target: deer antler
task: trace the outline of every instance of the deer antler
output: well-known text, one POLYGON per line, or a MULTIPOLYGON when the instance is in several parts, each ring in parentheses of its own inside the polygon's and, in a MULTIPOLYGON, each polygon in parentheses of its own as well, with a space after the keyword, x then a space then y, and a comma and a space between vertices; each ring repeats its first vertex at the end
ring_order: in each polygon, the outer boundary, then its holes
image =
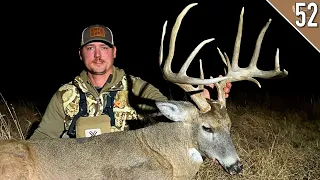
MULTIPOLYGON (((176 84, 180 87, 187 92, 194 91, 198 91, 203 89, 203 85, 213 84, 223 80, 225 80, 229 77, 223 77, 208 79, 204 79, 201 58, 200 61, 200 78, 189 77, 186 72, 190 64, 196 55, 203 46, 208 43, 214 40, 214 38, 209 39, 205 40, 198 45, 189 56, 183 65, 178 73, 173 73, 171 69, 171 65, 174 54, 176 37, 182 20, 189 9, 198 4, 199 3, 193 3, 185 7, 182 11, 177 18, 175 23, 172 29, 170 40, 169 49, 168 55, 164 65, 163 71, 163 75, 165 79, 171 82, 176 84), (198 85, 197 89, 191 85, 198 85)), ((201 93, 195 93, 197 94, 190 95, 195 104, 197 105, 201 112, 205 112, 210 111, 211 107, 201 93)), ((167 24, 166 20, 163 27, 163 31, 161 41, 159 60, 159 64, 161 68, 163 57, 163 43, 167 24)))
MULTIPOLYGON (((288 71, 284 70, 280 72, 279 57, 279 49, 277 49, 275 59, 275 70, 264 71, 257 68, 257 63, 258 59, 263 38, 265 33, 271 22, 271 18, 263 28, 260 33, 257 39, 255 49, 251 60, 249 66, 245 68, 241 68, 238 66, 238 62, 240 50, 241 38, 242 34, 243 20, 244 8, 242 8, 238 27, 238 31, 235 43, 233 55, 232 60, 232 66, 226 53, 222 54, 219 48, 217 48, 221 57, 223 61, 226 65, 228 69, 227 74, 223 77, 227 77, 229 82, 232 82, 246 80, 251 81, 257 84, 261 88, 260 84, 254 77, 266 79, 275 78, 282 78, 288 76, 288 71)), ((216 85, 218 92, 218 100, 222 105, 226 106, 225 97, 225 93, 223 93, 223 89, 226 85, 226 81, 222 80, 219 84, 216 85)))
MULTIPOLYGON (((226 65, 228 69, 227 74, 223 77, 204 79, 202 64, 201 58, 200 61, 200 78, 189 77, 186 72, 191 62, 202 47, 215 39, 213 38, 202 41, 193 51, 189 56, 178 73, 173 73, 171 69, 171 65, 174 54, 176 37, 182 20, 189 9, 198 4, 199 3, 192 3, 183 9, 177 18, 172 30, 170 39, 169 52, 163 68, 163 75, 165 79, 177 85, 187 92, 194 91, 199 91, 203 89, 203 85, 213 84, 214 83, 218 91, 218 101, 214 101, 221 104, 221 107, 226 107, 226 103, 224 89, 227 81, 232 82, 246 80, 254 82, 260 87, 261 87, 260 83, 253 77, 268 79, 273 78, 281 78, 286 77, 289 73, 285 70, 280 72, 279 57, 279 49, 277 49, 275 60, 275 69, 268 71, 260 70, 256 67, 258 59, 263 38, 265 33, 271 22, 271 18, 261 31, 257 40, 255 50, 248 68, 240 68, 238 65, 242 33, 243 19, 244 7, 242 9, 239 22, 238 31, 235 43, 232 61, 232 65, 226 53, 222 54, 218 47, 218 51, 223 61, 226 65), (191 85, 198 85, 197 89, 191 85)), ((191 98, 201 111, 199 112, 206 112, 212 108, 207 101, 202 95, 201 93, 191 94, 191 98)), ((163 30, 160 49, 159 62, 161 68, 163 57, 163 43, 167 24, 166 20, 163 27, 163 30)))

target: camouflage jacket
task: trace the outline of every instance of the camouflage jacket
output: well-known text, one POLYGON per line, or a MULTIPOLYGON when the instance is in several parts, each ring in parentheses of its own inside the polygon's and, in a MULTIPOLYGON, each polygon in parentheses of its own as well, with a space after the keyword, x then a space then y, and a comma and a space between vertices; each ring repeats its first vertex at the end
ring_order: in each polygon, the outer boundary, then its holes
POLYGON ((80 90, 86 94, 88 115, 89 117, 101 115, 106 104, 106 98, 110 91, 117 91, 114 102, 113 110, 115 115, 115 126, 112 127, 112 131, 118 131, 123 130, 125 120, 138 120, 140 115, 137 113, 136 108, 140 108, 142 110, 150 110, 155 107, 144 104, 138 104, 135 109, 131 106, 131 102, 129 98, 129 93, 136 97, 140 97, 144 99, 157 100, 168 100, 157 88, 138 77, 135 77, 131 75, 126 75, 124 71, 114 66, 112 74, 99 93, 94 86, 90 82, 87 76, 87 72, 85 71, 81 72, 79 76, 76 76, 74 80, 61 86, 51 99, 38 127, 29 139, 50 137, 55 138, 60 137, 63 132, 68 129, 72 119, 78 113, 80 96, 78 90, 80 90))

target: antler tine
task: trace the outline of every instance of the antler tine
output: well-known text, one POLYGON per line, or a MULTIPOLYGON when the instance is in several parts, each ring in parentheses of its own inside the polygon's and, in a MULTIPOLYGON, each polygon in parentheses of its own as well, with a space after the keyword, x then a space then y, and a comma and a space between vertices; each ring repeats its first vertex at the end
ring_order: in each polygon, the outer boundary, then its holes
MULTIPOLYGON (((163 75, 165 79, 180 86, 183 90, 187 92, 194 91, 198 91, 203 89, 203 85, 206 85, 219 82, 228 78, 226 77, 221 77, 210 79, 204 79, 203 71, 202 66, 202 62, 200 59, 200 78, 189 77, 186 72, 192 61, 196 55, 204 45, 214 40, 214 38, 208 39, 203 41, 194 49, 185 62, 178 73, 173 73, 171 67, 172 60, 174 55, 176 37, 181 24, 182 20, 188 11, 194 6, 199 3, 193 3, 186 6, 178 16, 174 25, 172 29, 170 39, 169 50, 167 58, 164 63, 163 71, 163 75), (197 89, 191 85, 198 85, 197 89)), ((206 99, 202 95, 201 93, 196 93, 191 95, 190 95, 195 104, 197 105, 201 112, 208 112, 211 108, 206 99)), ((163 45, 164 37, 166 29, 167 21, 166 21, 163 27, 162 39, 161 40, 160 55, 159 62, 161 67, 162 63, 163 53, 163 45)))
MULTIPOLYGON (((228 72, 225 77, 229 78, 228 81, 231 82, 246 80, 251 81, 257 84, 261 88, 260 84, 254 77, 266 79, 275 78, 282 78, 288 76, 288 71, 284 70, 280 72, 279 57, 279 49, 277 48, 275 59, 275 66, 274 70, 265 71, 257 68, 257 63, 259 56, 260 51, 262 42, 266 31, 271 23, 271 18, 267 23, 262 29, 257 39, 254 52, 251 60, 249 66, 245 68, 239 68, 238 63, 239 56, 242 32, 243 20, 244 8, 242 8, 239 22, 238 31, 236 39, 232 61, 232 65, 230 66, 229 58, 225 52, 223 55, 218 47, 218 51, 222 59, 225 63, 228 68, 228 72)), ((222 104, 226 105, 225 100, 225 93, 222 93, 224 88, 226 84, 226 80, 224 80, 219 82, 219 85, 216 85, 218 92, 218 99, 222 104)))
POLYGON ((253 55, 249 65, 250 68, 256 68, 257 62, 259 57, 261 46, 263 39, 264 36, 266 31, 268 28, 271 22, 271 19, 269 19, 269 20, 265 26, 264 26, 259 35, 257 39, 253 55))
POLYGON ((224 56, 221 51, 217 46, 218 53, 219 51, 220 56, 224 63, 227 67, 228 68, 228 72, 232 70, 232 69, 229 58, 228 58, 226 53, 224 53, 224 56))
POLYGON ((164 71, 170 73, 170 74, 172 73, 171 66, 172 61, 174 54, 176 38, 177 34, 181 24, 182 20, 186 14, 189 10, 189 9, 198 4, 199 3, 192 3, 183 9, 183 11, 179 14, 173 27, 171 33, 170 41, 169 46, 169 50, 167 58, 164 65, 164 71))
POLYGON ((238 32, 237 34, 235 43, 234 48, 232 60, 232 68, 233 70, 237 70, 238 68, 238 62, 240 51, 241 40, 242 36, 243 22, 244 6, 241 11, 238 27, 238 32))
MULTIPOLYGON (((202 61, 203 60, 199 59, 200 71, 200 78, 203 79, 204 79, 204 74, 203 70, 202 61)), ((198 85, 198 89, 201 90, 205 89, 204 88, 204 85, 198 85)))
POLYGON ((159 56, 159 63, 160 69, 162 64, 163 58, 163 44, 166 31, 167 21, 165 21, 165 24, 164 22, 162 33, 161 42, 159 56))
MULTIPOLYGON (((186 72, 189 66, 196 55, 204 45, 214 40, 214 38, 208 39, 201 42, 193 51, 189 56, 178 73, 173 73, 171 69, 172 60, 174 55, 176 37, 181 24, 182 20, 188 11, 189 9, 198 4, 199 3, 193 3, 185 7, 182 11, 177 18, 172 30, 170 39, 169 52, 163 68, 164 76, 165 79, 169 80, 174 83, 186 84, 195 85, 206 85, 219 82, 228 78, 224 77, 216 78, 212 79, 208 79, 196 78, 187 76, 186 72)), ((162 53, 163 37, 162 38, 161 42, 160 55, 160 61, 158 62, 162 63, 162 53)), ((166 27, 166 21, 164 25, 163 31, 165 31, 166 27)), ((164 36, 165 32, 163 32, 163 36, 164 36)))

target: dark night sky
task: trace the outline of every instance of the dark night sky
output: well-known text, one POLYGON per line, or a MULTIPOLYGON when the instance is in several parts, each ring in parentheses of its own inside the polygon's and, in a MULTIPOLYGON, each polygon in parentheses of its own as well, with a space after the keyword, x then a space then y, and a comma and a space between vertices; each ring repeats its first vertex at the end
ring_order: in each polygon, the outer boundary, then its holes
POLYGON ((247 65, 250 61, 258 34, 269 18, 272 18, 272 23, 267 31, 263 42, 258 65, 260 69, 268 70, 274 68, 274 59, 276 48, 280 48, 280 67, 289 71, 288 77, 280 80, 261 80, 262 90, 250 82, 235 82, 231 92, 247 88, 248 92, 258 92, 267 91, 271 93, 296 96, 307 95, 319 95, 318 80, 318 66, 320 55, 293 27, 264 0, 254 1, 250 0, 242 1, 181 1, 176 3, 168 1, 148 1, 115 2, 97 2, 93 1, 87 4, 55 4, 43 1, 48 4, 21 4, 24 9, 19 10, 13 5, 7 7, 10 14, 3 15, 3 27, 5 43, 2 48, 1 77, 2 81, 0 91, 7 100, 17 98, 29 100, 39 103, 47 103, 55 91, 63 84, 68 82, 81 71, 82 63, 77 55, 81 32, 86 26, 97 23, 110 27, 113 32, 116 45, 118 49, 115 65, 134 75, 139 76, 153 84, 165 92, 167 87, 163 86, 164 81, 158 67, 158 54, 163 23, 168 19, 167 33, 165 45, 169 44, 168 37, 176 17, 187 4, 194 2, 199 2, 198 6, 193 7, 185 17, 177 37, 176 49, 173 70, 177 71, 192 50, 203 40, 214 37, 216 40, 205 46, 196 57, 189 74, 198 76, 198 59, 202 58, 206 76, 217 76, 223 73, 223 64, 216 49, 217 46, 231 57, 241 8, 245 6, 244 21, 244 27, 239 62, 242 67, 247 65))

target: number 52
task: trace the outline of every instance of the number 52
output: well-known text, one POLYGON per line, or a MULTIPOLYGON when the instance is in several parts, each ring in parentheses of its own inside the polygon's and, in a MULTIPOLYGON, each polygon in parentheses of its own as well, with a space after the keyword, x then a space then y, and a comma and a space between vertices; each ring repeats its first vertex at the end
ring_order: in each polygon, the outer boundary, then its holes
POLYGON ((298 27, 302 27, 306 25, 306 20, 307 22, 307 27, 318 27, 318 24, 315 22, 313 22, 316 15, 318 11, 318 7, 316 3, 312 2, 309 3, 307 7, 307 10, 303 11, 299 8, 307 6, 305 2, 298 2, 300 3, 296 3, 295 8, 295 15, 297 16, 301 16, 300 20, 302 21, 296 20, 296 24, 298 27), (312 13, 308 21, 307 20, 306 11, 311 11, 309 10, 313 9, 312 13))

